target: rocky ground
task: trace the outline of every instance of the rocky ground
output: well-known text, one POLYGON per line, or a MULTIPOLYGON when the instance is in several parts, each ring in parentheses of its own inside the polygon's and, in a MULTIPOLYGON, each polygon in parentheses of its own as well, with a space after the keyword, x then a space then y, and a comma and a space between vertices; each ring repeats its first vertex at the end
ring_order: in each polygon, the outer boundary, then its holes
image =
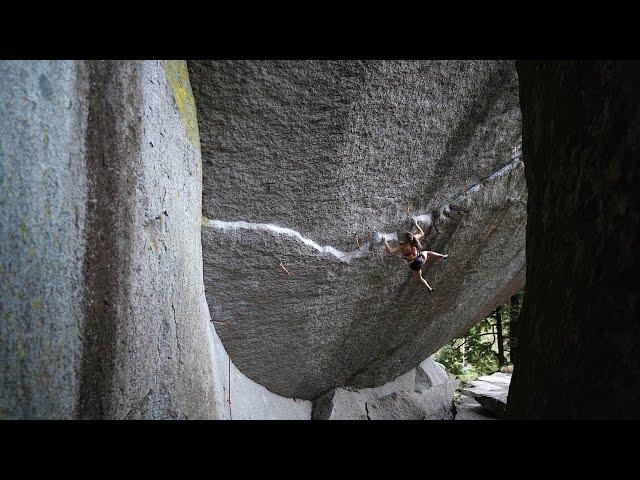
POLYGON ((318 420, 450 420, 454 418, 453 398, 459 382, 449 377, 443 365, 436 362, 430 357, 422 361, 420 365, 392 381, 378 387, 361 389, 339 388, 333 390, 315 401, 312 418, 318 420))
POLYGON ((454 398, 456 413, 454 420, 488 420, 501 419, 505 418, 507 398, 512 374, 508 373, 497 372, 491 375, 483 376, 465 386, 462 386, 456 394, 454 398))

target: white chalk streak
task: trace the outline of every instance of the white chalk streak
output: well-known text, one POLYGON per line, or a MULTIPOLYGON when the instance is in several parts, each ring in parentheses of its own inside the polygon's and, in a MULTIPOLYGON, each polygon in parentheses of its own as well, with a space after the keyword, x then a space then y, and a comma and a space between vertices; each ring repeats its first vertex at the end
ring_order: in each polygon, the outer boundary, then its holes
POLYGON ((298 232, 292 229, 265 223, 253 223, 241 221, 228 221, 212 220, 206 219, 204 226, 216 228, 224 232, 233 231, 239 229, 268 231, 280 235, 291 237, 312 248, 323 254, 329 254, 346 263, 349 263, 351 259, 360 257, 366 254, 369 249, 369 243, 365 243, 357 250, 346 253, 339 250, 331 246, 323 246, 310 239, 303 236, 298 232))
POLYGON ((512 161, 468 189, 464 192, 453 199, 450 203, 451 204, 461 201, 464 197, 474 193, 481 188, 484 184, 497 179, 508 173, 515 168, 521 165, 522 163, 519 156, 512 161))
POLYGON ((388 241, 397 241, 398 239, 397 233, 381 233, 377 232, 376 237, 377 242, 381 242, 385 239, 388 241))

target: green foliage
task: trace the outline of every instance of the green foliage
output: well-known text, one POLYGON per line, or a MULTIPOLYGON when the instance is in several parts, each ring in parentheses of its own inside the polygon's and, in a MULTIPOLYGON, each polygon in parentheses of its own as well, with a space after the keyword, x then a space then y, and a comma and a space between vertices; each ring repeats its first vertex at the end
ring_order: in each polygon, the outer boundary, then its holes
MULTIPOLYGON (((476 325, 471 328, 464 336, 452 340, 449 345, 442 347, 436 354, 436 359, 441 363, 462 382, 468 382, 474 380, 479 376, 493 373, 499 370, 498 357, 497 328, 496 312, 489 316, 484 318, 476 325)), ((513 296, 510 301, 499 307, 501 318, 505 365, 510 363, 509 340, 511 323, 513 319, 517 320, 521 308, 524 292, 522 291, 513 296)))

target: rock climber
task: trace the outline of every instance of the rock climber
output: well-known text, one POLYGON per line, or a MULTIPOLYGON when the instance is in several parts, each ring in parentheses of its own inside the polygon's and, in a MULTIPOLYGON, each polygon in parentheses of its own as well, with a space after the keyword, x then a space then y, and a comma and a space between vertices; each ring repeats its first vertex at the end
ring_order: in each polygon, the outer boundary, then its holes
POLYGON ((430 292, 435 291, 422 276, 422 268, 429 257, 443 259, 447 259, 449 255, 445 255, 432 251, 422 250, 422 246, 419 241, 425 234, 415 219, 412 219, 412 231, 403 233, 404 239, 398 245, 390 248, 385 237, 384 242, 386 253, 393 254, 399 251, 404 259, 409 262, 409 267, 413 272, 414 277, 428 288, 430 292), (417 232, 413 232, 413 227, 417 228, 417 232))

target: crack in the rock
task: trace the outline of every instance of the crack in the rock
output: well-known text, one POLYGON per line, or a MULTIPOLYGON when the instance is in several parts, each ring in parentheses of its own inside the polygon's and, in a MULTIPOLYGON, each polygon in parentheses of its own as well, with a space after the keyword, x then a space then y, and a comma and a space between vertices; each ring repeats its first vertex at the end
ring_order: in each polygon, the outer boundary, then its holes
POLYGON ((173 303, 171 305, 173 313, 173 317, 175 330, 176 346, 177 347, 179 356, 178 357, 178 363, 180 364, 182 363, 181 354, 181 348, 178 335, 178 327, 177 323, 175 307, 173 303))
MULTIPOLYGON (((232 221, 212 220, 202 216, 202 227, 216 228, 224 232, 240 229, 261 230, 295 238, 302 243, 322 253, 332 255, 342 262, 349 263, 352 259, 364 257, 370 252, 371 242, 363 243, 359 249, 345 253, 329 245, 322 246, 310 239, 305 237, 298 231, 268 223, 254 223, 242 221, 232 221)), ((451 218, 450 209, 457 213, 466 211, 461 207, 451 207, 452 204, 458 203, 468 195, 479 190, 484 183, 497 178, 512 170, 521 162, 520 155, 514 155, 510 162, 458 195, 438 209, 432 211, 432 213, 415 215, 414 219, 425 223, 426 228, 433 226, 437 230, 435 223, 440 216, 445 216, 451 218)), ((376 232, 376 241, 379 242, 383 239, 392 240, 397 240, 397 233, 376 232)))

